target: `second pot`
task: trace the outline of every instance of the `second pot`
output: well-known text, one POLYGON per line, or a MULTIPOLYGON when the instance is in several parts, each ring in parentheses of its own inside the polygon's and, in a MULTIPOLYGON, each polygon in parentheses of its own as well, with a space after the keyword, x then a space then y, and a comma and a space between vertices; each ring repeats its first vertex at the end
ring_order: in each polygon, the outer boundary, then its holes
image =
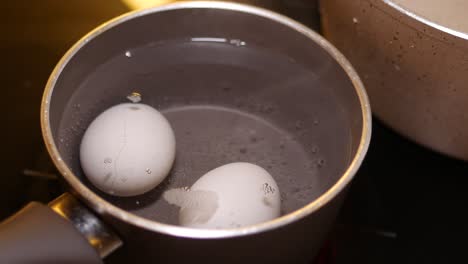
MULTIPOLYGON (((320 4, 322 19, 323 33, 353 64, 364 82, 373 107, 373 113, 381 120, 401 134, 429 148, 460 159, 468 160, 468 90, 466 85, 468 81, 468 35, 451 29, 430 20, 399 4, 402 1, 384 0, 322 0, 320 4)), ((420 4, 431 4, 426 1, 419 1, 420 4)))

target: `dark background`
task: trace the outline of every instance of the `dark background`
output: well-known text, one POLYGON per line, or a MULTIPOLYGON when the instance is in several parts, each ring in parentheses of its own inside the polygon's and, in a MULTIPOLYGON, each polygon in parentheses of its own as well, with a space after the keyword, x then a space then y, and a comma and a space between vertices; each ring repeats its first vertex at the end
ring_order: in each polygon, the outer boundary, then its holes
MULTIPOLYGON (((468 234, 468 216, 465 212, 468 207, 468 163, 445 157, 418 146, 397 135, 378 121, 374 120, 373 135, 370 149, 364 164, 355 179, 336 225, 317 262, 328 263, 468 263, 464 250, 468 243, 464 242, 468 234)), ((2 144, 0 148, 0 221, 31 200, 48 202, 61 192, 60 184, 47 174, 56 174, 44 150, 39 123, 39 111, 42 92, 48 77, 54 66, 69 47, 83 35, 106 20, 130 10, 118 0, 69 0, 65 1, 53 0, 1 1, 0 30, 1 71, 0 78, 2 96, 0 120, 2 144), (38 177, 24 170, 42 172, 38 177)), ((318 30, 318 7, 314 0, 243 0, 251 3, 273 9, 292 17, 318 30)))

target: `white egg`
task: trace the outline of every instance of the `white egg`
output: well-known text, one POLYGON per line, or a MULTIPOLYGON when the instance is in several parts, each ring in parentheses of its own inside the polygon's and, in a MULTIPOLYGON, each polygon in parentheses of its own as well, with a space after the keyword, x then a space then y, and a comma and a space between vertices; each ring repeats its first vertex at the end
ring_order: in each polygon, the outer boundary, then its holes
POLYGON ((207 173, 197 180, 191 188, 180 188, 167 191, 162 195, 168 203, 181 207, 179 215, 179 224, 183 226, 197 228, 216 229, 233 228, 251 225, 271 220, 280 216, 280 191, 275 181, 272 177, 265 169, 253 164, 241 162, 237 162, 221 166, 207 173))
POLYGON ((157 186, 168 174, 172 166, 175 156, 175 136, 169 123, 162 114, 155 109, 145 104, 124 103, 112 107, 100 114, 88 127, 82 139, 80 150, 80 160, 83 171, 92 184, 106 193, 119 196, 132 196, 144 193, 157 186))

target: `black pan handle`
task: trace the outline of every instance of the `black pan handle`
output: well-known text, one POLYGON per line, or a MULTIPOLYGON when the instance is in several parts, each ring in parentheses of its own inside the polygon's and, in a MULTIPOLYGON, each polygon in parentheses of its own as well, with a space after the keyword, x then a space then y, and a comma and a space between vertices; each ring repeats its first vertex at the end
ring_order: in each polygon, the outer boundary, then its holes
POLYGON ((119 247, 122 243, 119 238, 74 197, 66 193, 52 202, 47 206, 37 202, 32 202, 11 217, 0 223, 0 263, 19 264, 44 264, 48 263, 81 264, 102 264, 102 258, 119 247))

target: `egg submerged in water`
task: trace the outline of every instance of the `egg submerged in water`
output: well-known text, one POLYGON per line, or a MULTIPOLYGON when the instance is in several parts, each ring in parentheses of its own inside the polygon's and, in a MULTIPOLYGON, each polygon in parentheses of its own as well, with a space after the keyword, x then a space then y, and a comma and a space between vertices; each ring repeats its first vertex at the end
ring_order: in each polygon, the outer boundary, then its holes
POLYGON ((260 167, 251 163, 239 162, 224 165, 208 172, 197 180, 191 188, 179 188, 166 191, 163 195, 164 199, 169 203, 180 207, 179 218, 179 225, 188 227, 211 229, 223 229, 234 228, 256 224, 274 219, 280 216, 280 194, 279 189, 275 181, 267 171, 260 167))
POLYGON ((104 192, 118 196, 132 196, 142 194, 152 189, 162 182, 171 169, 175 156, 175 136, 169 123, 162 114, 150 106, 139 103, 124 103, 109 108, 94 119, 87 129, 82 139, 80 149, 80 160, 83 171, 92 184, 104 192))

